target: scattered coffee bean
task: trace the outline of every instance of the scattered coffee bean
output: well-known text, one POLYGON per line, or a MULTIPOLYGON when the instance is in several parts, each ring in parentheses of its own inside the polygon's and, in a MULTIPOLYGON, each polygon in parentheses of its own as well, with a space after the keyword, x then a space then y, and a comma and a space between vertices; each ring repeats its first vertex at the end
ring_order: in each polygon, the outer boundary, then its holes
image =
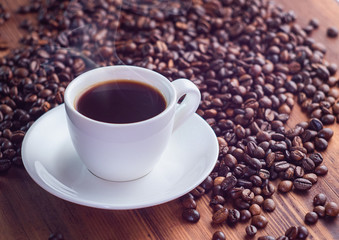
POLYGON ((298 233, 298 227, 296 226, 292 226, 288 228, 285 232, 285 236, 289 238, 287 239, 297 239, 298 233))
POLYGON ((255 236, 257 232, 257 228, 253 225, 248 225, 250 226, 247 226, 245 230, 247 235, 247 236, 251 237, 255 236))
POLYGON ((318 217, 317 213, 313 212, 308 212, 305 216, 304 221, 305 219, 305 223, 310 224, 314 224, 318 221, 318 217))
POLYGON ((269 198, 265 199, 265 200, 263 204, 263 209, 268 212, 271 212, 275 210, 276 206, 275 201, 273 199, 269 198))
POLYGON ((325 212, 326 216, 333 217, 334 217, 338 216, 339 212, 339 206, 334 202, 327 202, 325 205, 325 212))
POLYGON ((291 190, 293 186, 293 182, 289 180, 284 180, 280 182, 278 186, 278 190, 283 193, 287 193, 287 192, 291 191, 291 190))
POLYGON ((256 227, 262 229, 260 228, 265 228, 268 222, 268 220, 262 215, 256 215, 252 217, 251 225, 254 225, 256 227))
POLYGON ((336 38, 338 35, 338 29, 335 27, 329 27, 327 30, 327 36, 331 38, 336 38))
POLYGON ((225 234, 221 231, 216 231, 213 235, 212 240, 226 240, 226 238, 225 234))
POLYGON ((328 169, 327 166, 323 165, 320 165, 316 167, 314 171, 314 173, 318 175, 319 176, 326 175, 328 173, 328 169))
POLYGON ((298 226, 298 232, 297 239, 298 239, 302 240, 307 238, 309 234, 308 229, 304 226, 298 226))
POLYGON ((318 217, 322 218, 326 216, 325 207, 321 205, 318 205, 313 208, 313 212, 316 212, 318 216, 318 217))
POLYGON ((183 210, 182 215, 183 219, 189 222, 194 223, 198 222, 200 218, 200 216, 199 212, 195 209, 188 208, 183 210))
POLYGON ((325 194, 321 193, 320 193, 316 195, 315 195, 313 199, 313 205, 316 206, 320 205, 323 206, 325 205, 327 200, 327 196, 325 194))

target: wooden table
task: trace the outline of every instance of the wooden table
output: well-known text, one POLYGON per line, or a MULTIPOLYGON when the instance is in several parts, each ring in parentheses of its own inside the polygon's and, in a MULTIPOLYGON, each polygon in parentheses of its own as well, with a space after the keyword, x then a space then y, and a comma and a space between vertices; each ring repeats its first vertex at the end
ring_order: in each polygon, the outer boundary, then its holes
MULTIPOLYGON (((6 175, 0 177, 0 239, 30 239, 34 240, 47 239, 51 233, 61 232, 66 240, 102 239, 211 239, 214 232, 218 230, 224 231, 228 240, 246 239, 244 229, 248 224, 239 223, 234 227, 230 227, 225 224, 216 226, 211 224, 211 210, 209 206, 209 197, 206 196, 198 200, 198 209, 201 214, 201 220, 196 224, 185 223, 181 218, 182 208, 178 199, 161 205, 138 210, 118 211, 101 210, 77 205, 60 199, 48 193, 34 183, 25 170, 13 167, 6 175)), ((306 194, 297 194, 292 192, 285 195, 276 193, 273 197, 277 203, 277 209, 272 213, 264 214, 269 220, 269 224, 264 230, 260 230, 257 236, 268 235, 281 236, 289 226, 304 224, 303 219, 305 214, 312 209, 312 199, 315 194, 321 192, 325 193, 329 199, 339 204, 339 134, 339 125, 332 126, 335 133, 324 156, 329 172, 325 177, 321 177, 318 183, 306 194)), ((335 26, 339 28, 339 4, 333 0, 275 0, 287 10, 294 10, 297 16, 298 21, 303 27, 313 17, 320 19, 320 28, 314 32, 313 37, 327 46, 328 53, 326 59, 339 65, 339 39, 331 39, 326 37, 326 29, 330 26, 335 26)), ((12 11, 12 19, 0 27, 1 39, 7 40, 13 49, 17 45, 17 41, 24 33, 17 27, 21 20, 27 17, 18 15, 13 12, 26 0, 0 0, 4 6, 12 11)), ((317 239, 326 240, 339 239, 339 223, 338 218, 333 221, 319 220, 316 225, 308 226, 310 233, 309 239, 317 239)), ((301 121, 307 119, 298 106, 295 106, 287 125, 292 126, 301 121)))

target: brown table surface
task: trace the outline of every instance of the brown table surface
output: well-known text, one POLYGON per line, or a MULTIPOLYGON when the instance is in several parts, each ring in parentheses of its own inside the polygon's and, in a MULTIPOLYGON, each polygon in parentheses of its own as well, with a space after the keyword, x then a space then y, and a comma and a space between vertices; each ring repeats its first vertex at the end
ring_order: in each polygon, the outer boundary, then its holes
MULTIPOLYGON (((96 209, 82 206, 62 200, 50 194, 34 183, 25 170, 13 167, 6 175, 0 177, 0 239, 47 239, 51 233, 58 232, 62 233, 65 239, 195 239, 211 239, 214 232, 218 230, 225 231, 228 240, 246 239, 244 229, 248 223, 239 223, 234 228, 224 224, 216 226, 211 224, 211 210, 209 206, 209 197, 205 196, 198 200, 198 209, 201 215, 200 221, 196 224, 188 224, 181 219, 182 208, 178 199, 161 205, 137 210, 123 210, 117 211, 96 209)), ((325 177, 321 177, 317 184, 306 194, 297 194, 293 192, 286 194, 277 194, 273 196, 277 204, 277 209, 271 214, 263 213, 270 221, 265 229, 259 231, 258 236, 269 234, 275 236, 282 235, 289 226, 304 224, 303 218, 306 213, 312 209, 312 199, 315 194, 321 192, 325 193, 331 201, 339 202, 339 134, 339 124, 331 126, 335 133, 329 144, 328 150, 324 154, 325 162, 329 169, 329 173, 325 177)), ((330 26, 335 26, 339 28, 339 4, 333 0, 275 0, 287 10, 292 10, 296 13, 298 22, 304 27, 313 16, 320 20, 320 28, 313 33, 313 37, 327 46, 327 60, 339 64, 339 39, 331 39, 326 37, 326 29, 330 26)), ((29 1, 21 0, 1 0, 0 2, 8 9, 12 11, 12 16, 10 20, 0 27, 1 39, 7 40, 12 48, 17 46, 17 40, 25 33, 17 28, 21 20, 28 17, 13 13, 19 5, 29 1)), ((319 220, 317 224, 308 227, 310 234, 309 239, 339 239, 339 223, 338 218, 333 221, 319 220)), ((302 120, 307 120, 306 116, 301 112, 299 106, 295 106, 287 125, 293 126, 302 120)))

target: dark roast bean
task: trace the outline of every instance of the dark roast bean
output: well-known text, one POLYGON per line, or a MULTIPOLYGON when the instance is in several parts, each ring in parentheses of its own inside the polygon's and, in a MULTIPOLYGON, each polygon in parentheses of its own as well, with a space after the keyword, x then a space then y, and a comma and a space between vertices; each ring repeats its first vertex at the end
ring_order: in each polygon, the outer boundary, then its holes
POLYGON ((320 165, 316 167, 314 171, 314 173, 318 175, 319 176, 326 175, 328 173, 328 169, 327 166, 323 165, 320 165))
POLYGON ((237 223, 240 219, 240 212, 236 209, 230 209, 229 212, 227 219, 227 221, 229 224, 233 224, 237 223))
POLYGON ((253 225, 248 225, 250 226, 247 226, 245 230, 247 235, 247 236, 251 237, 255 236, 257 232, 257 228, 253 225))
POLYGON ((296 226, 292 226, 288 228, 285 232, 285 236, 289 238, 287 239, 291 239, 296 240, 298 236, 298 227, 296 226))
POLYGON ((334 202, 327 202, 325 205, 325 212, 326 216, 333 217, 334 217, 338 216, 339 212, 339 206, 334 202))
POLYGON ((255 215, 257 216, 253 216, 252 219, 251 224, 257 227, 258 228, 265 228, 268 223, 268 220, 262 215, 255 215))
POLYGON ((189 222, 194 223, 198 222, 200 218, 200 216, 199 212, 195 209, 188 208, 184 210, 183 211, 182 216, 184 220, 189 222))
POLYGON ((321 193, 318 193, 320 194, 315 195, 313 199, 313 205, 316 206, 320 205, 324 206, 327 200, 327 196, 325 194, 321 193))
POLYGON ((328 141, 329 140, 331 139, 334 133, 334 131, 332 129, 328 128, 324 128, 318 132, 318 137, 323 138, 328 141))
POLYGON ((296 178, 293 183, 294 188, 301 191, 305 191, 309 190, 312 186, 312 184, 309 180, 302 178, 296 178))
POLYGON ((181 201, 181 202, 184 208, 189 208, 196 209, 197 205, 194 199, 192 198, 187 197, 185 198, 181 201))
POLYGON ((276 205, 273 199, 269 198, 265 199, 265 200, 263 204, 263 209, 268 212, 271 212, 275 210, 276 206, 276 205))
POLYGON ((309 234, 308 229, 304 226, 298 226, 298 232, 297 239, 298 239, 302 240, 307 238, 309 234))
POLYGON ((321 153, 312 153, 314 154, 310 154, 309 157, 315 164, 316 165, 318 165, 322 163, 323 161, 323 155, 322 157, 321 153))
POLYGON ((252 216, 250 211, 246 209, 244 209, 240 211, 240 219, 242 222, 246 222, 251 219, 251 215, 252 216))
POLYGON ((200 186, 197 187, 190 192, 195 198, 199 198, 205 194, 205 189, 200 186))
POLYGON ((314 185, 316 182, 317 184, 318 179, 317 175, 314 173, 308 173, 306 174, 302 177, 308 180, 314 185))
POLYGON ((328 146, 328 142, 323 138, 319 137, 315 137, 314 143, 315 147, 318 151, 322 151, 326 150, 328 146))
POLYGON ((318 215, 314 212, 308 212, 305 216, 305 223, 310 224, 315 224, 318 220, 318 215))
POLYGON ((253 216, 261 214, 261 207, 257 204, 253 203, 255 204, 252 204, 249 208, 249 210, 252 216, 253 216))
POLYGON ((212 240, 226 240, 226 238, 225 234, 221 231, 216 231, 213 235, 212 240))
POLYGON ((226 177, 221 184, 221 186, 222 190, 226 192, 228 191, 235 186, 237 182, 237 178, 235 176, 231 175, 227 177, 226 177))
POLYGON ((313 208, 313 212, 317 213, 318 217, 321 218, 325 217, 326 216, 326 212, 325 207, 321 205, 318 205, 313 208))
POLYGON ((338 29, 335 27, 330 27, 326 30, 328 31, 326 32, 328 37, 332 38, 336 38, 338 35, 338 29))
POLYGON ((223 222, 227 220, 229 214, 229 210, 226 208, 222 208, 220 209, 214 213, 212 219, 213 223, 214 223, 218 224, 223 222))

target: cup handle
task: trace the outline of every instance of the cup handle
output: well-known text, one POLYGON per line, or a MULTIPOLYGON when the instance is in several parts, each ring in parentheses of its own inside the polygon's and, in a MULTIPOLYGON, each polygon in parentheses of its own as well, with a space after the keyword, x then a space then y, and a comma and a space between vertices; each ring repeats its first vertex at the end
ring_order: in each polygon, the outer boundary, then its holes
POLYGON ((178 79, 172 82, 177 94, 177 98, 176 101, 178 102, 181 97, 185 95, 186 95, 183 100, 177 107, 174 119, 174 123, 173 130, 174 131, 187 119, 193 114, 194 114, 198 107, 200 103, 201 95, 199 90, 195 84, 189 80, 187 79, 178 79))

